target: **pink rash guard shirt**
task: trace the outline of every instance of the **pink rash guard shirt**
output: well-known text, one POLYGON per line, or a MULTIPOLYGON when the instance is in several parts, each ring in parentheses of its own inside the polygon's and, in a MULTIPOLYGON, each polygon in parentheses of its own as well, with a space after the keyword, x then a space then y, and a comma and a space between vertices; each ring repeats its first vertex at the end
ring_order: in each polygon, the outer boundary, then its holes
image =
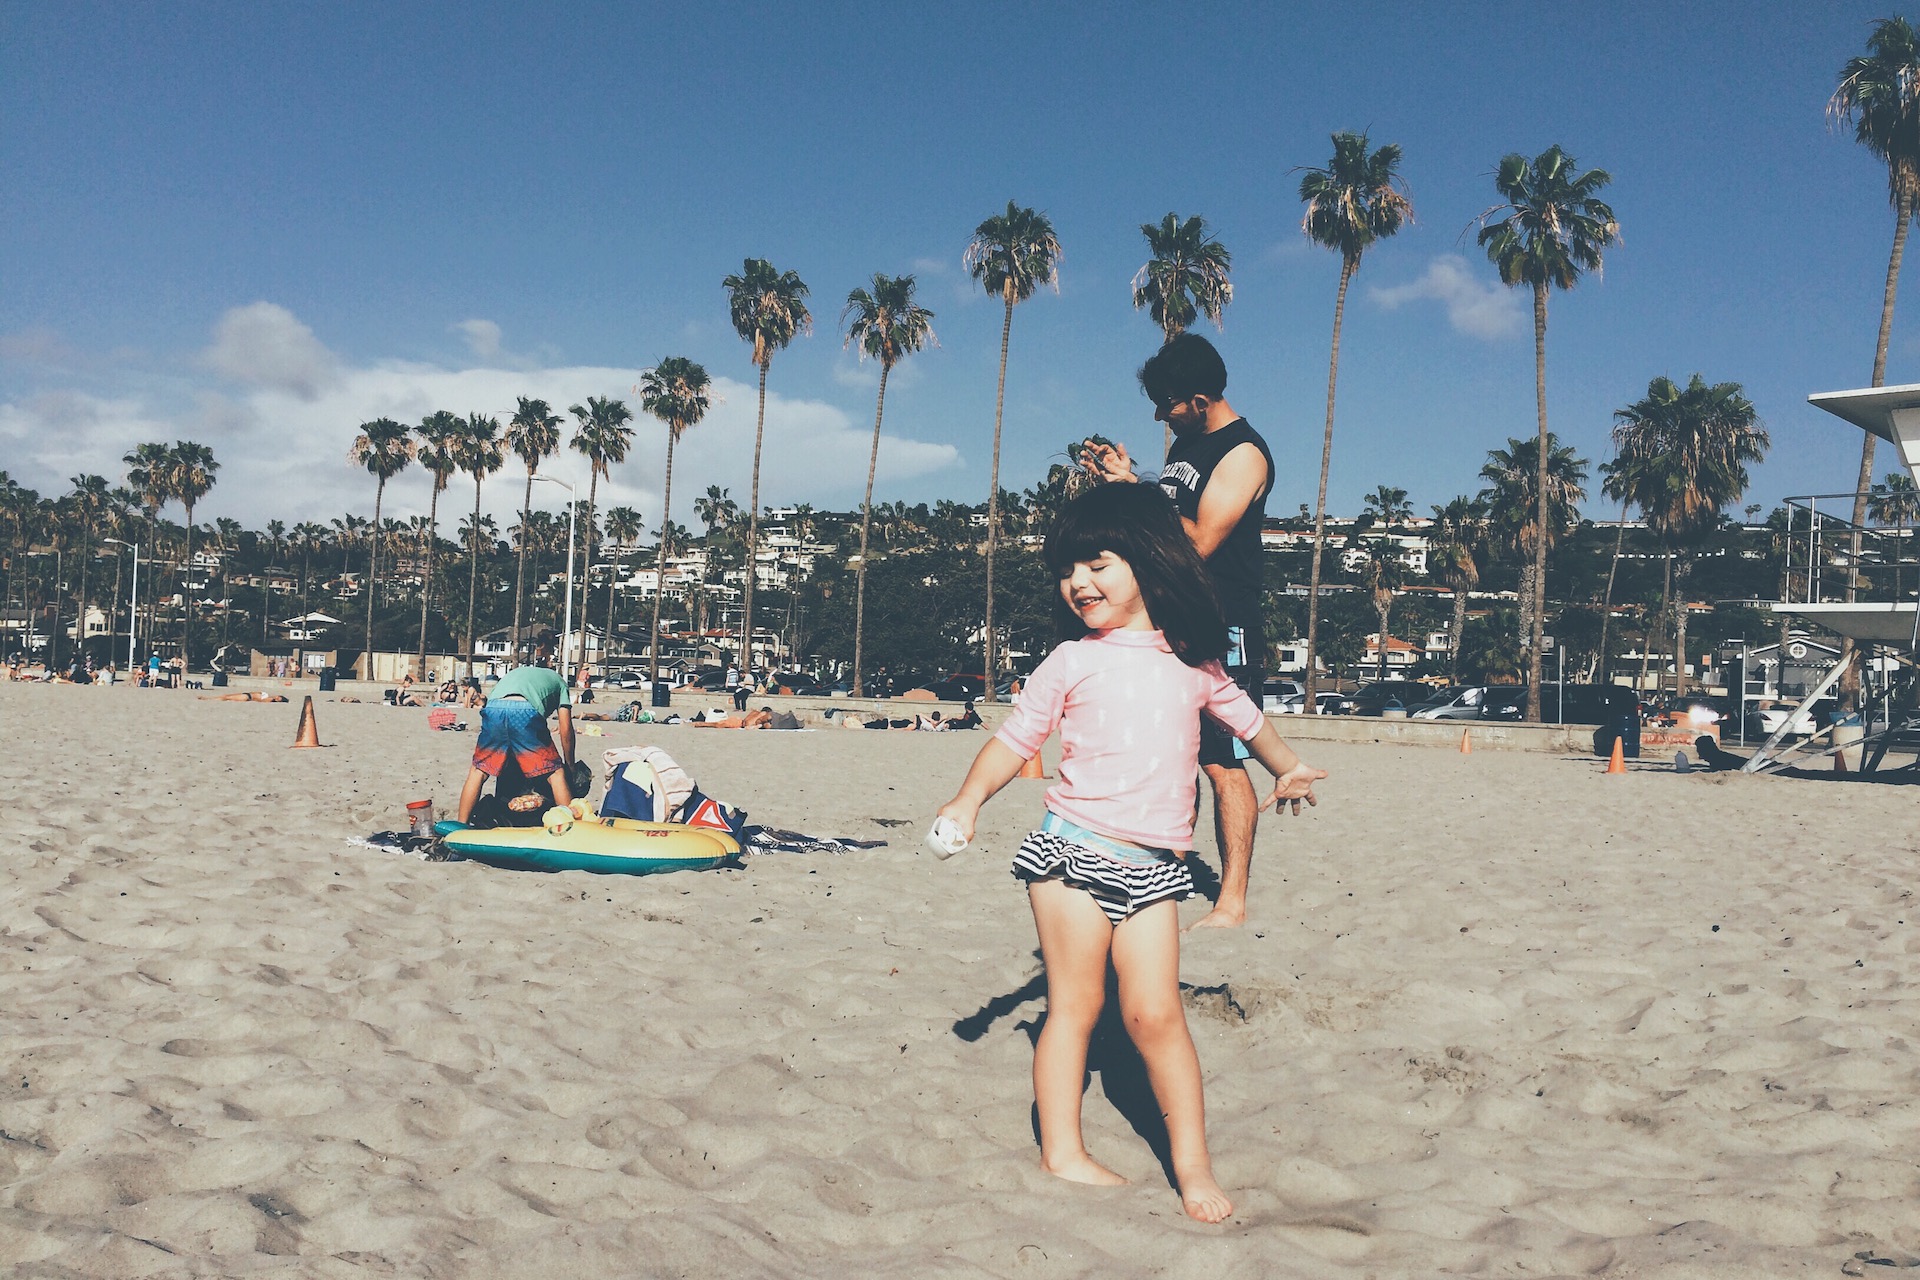
POLYGON ((1018 705, 995 737, 1025 759, 1034 756, 1057 726, 1063 746, 1057 784, 1046 793, 1046 807, 1062 818, 1109 837, 1150 847, 1186 851, 1192 845, 1200 714, 1204 712, 1237 737, 1251 740, 1266 721, 1262 712, 1214 661, 1194 669, 1172 654, 1160 631, 1108 630, 1059 645, 1023 686, 1018 705))

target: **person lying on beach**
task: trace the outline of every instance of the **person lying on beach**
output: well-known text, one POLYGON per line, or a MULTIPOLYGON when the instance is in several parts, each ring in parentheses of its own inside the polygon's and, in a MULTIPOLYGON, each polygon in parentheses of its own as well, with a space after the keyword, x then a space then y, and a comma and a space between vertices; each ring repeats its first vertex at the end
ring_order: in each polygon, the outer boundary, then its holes
POLYGON ((1053 609, 1063 641, 1035 671, 1014 713, 979 752, 955 796, 938 811, 971 842, 982 806, 1016 777, 1056 729, 1063 751, 1041 824, 1019 846, 1010 870, 1026 884, 1044 966, 1048 1005, 1032 1063, 1042 1170, 1071 1182, 1113 1187, 1127 1180, 1095 1160, 1084 1143, 1081 1115, 1089 1042, 1107 998, 1107 972, 1115 970, 1121 1018, 1142 1059, 1165 1126, 1170 1162, 1185 1213, 1198 1221, 1219 1224, 1234 1213, 1231 1198, 1214 1177, 1206 1136, 1202 1074, 1180 991, 1178 901, 1193 890, 1190 868, 1202 714, 1244 742, 1275 780, 1260 808, 1315 803, 1314 784, 1328 775, 1302 762, 1222 666, 1229 631, 1204 567, 1172 504, 1155 486, 1115 484, 1096 488, 1065 506, 1045 540, 1042 559, 1057 581, 1053 609))
POLYGON ((772 709, 768 706, 756 711, 747 711, 742 714, 716 719, 695 720, 689 722, 695 727, 711 728, 758 729, 768 728, 773 717, 772 709))
POLYGON ((611 713, 595 712, 584 712, 577 714, 574 718, 581 721, 616 722, 623 723, 643 723, 644 709, 638 700, 630 702, 611 713))
POLYGON ((565 769, 573 763, 575 744, 568 690, 560 676, 548 668, 528 664, 514 669, 497 682, 481 710, 479 733, 468 776, 462 788, 457 817, 460 822, 468 823, 487 777, 501 778, 503 768, 511 761, 526 779, 537 780, 551 776, 553 803, 566 806, 573 798, 565 769), (549 716, 557 716, 559 746, 546 725, 549 716))
POLYGON ((285 703, 289 700, 285 695, 270 694, 262 691, 234 692, 216 695, 198 695, 198 700, 214 700, 226 702, 244 702, 285 703))

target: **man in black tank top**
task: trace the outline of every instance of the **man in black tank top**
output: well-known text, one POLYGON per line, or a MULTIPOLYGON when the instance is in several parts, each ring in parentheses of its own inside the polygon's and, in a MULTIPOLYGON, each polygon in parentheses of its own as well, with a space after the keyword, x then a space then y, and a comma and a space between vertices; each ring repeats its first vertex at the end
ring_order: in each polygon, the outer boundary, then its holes
MULTIPOLYGON (((1142 388, 1154 403, 1156 420, 1167 423, 1175 436, 1157 483, 1175 503, 1185 527, 1209 568, 1234 643, 1225 663, 1227 672, 1260 705, 1264 680, 1264 638, 1261 528, 1275 470, 1265 440, 1225 401, 1226 370, 1217 350, 1202 336, 1185 332, 1166 344, 1138 373, 1142 388)), ((1214 908, 1192 927, 1236 927, 1245 922, 1247 886, 1259 803, 1244 766, 1245 746, 1203 716, 1199 760, 1215 796, 1215 830, 1222 861, 1221 886, 1214 908)), ((1139 481, 1124 446, 1087 446, 1080 461, 1097 480, 1118 482, 1139 481)))

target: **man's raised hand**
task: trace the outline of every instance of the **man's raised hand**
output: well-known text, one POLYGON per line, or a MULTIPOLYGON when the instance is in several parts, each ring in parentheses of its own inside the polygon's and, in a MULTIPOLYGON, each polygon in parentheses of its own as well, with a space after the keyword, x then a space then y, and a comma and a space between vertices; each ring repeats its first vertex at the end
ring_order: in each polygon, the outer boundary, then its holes
POLYGON ((1082 442, 1078 455, 1079 463, 1091 478, 1100 483, 1119 482, 1133 482, 1137 479, 1125 444, 1107 444, 1088 439, 1082 442))

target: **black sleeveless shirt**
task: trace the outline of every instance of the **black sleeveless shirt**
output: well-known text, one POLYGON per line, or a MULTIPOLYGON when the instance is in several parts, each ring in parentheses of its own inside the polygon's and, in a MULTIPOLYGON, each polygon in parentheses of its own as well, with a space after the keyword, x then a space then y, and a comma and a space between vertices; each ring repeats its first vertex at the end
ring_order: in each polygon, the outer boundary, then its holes
POLYGON ((1175 436, 1158 483, 1174 502, 1181 516, 1191 521, 1198 518, 1200 498, 1219 462, 1237 446, 1251 442, 1259 451, 1267 466, 1267 479, 1239 521, 1206 561, 1228 625, 1244 628, 1250 652, 1259 652, 1263 641, 1262 614, 1263 579, 1261 534, 1266 497, 1271 492, 1275 476, 1272 456, 1264 440, 1242 417, 1215 432, 1175 436))

